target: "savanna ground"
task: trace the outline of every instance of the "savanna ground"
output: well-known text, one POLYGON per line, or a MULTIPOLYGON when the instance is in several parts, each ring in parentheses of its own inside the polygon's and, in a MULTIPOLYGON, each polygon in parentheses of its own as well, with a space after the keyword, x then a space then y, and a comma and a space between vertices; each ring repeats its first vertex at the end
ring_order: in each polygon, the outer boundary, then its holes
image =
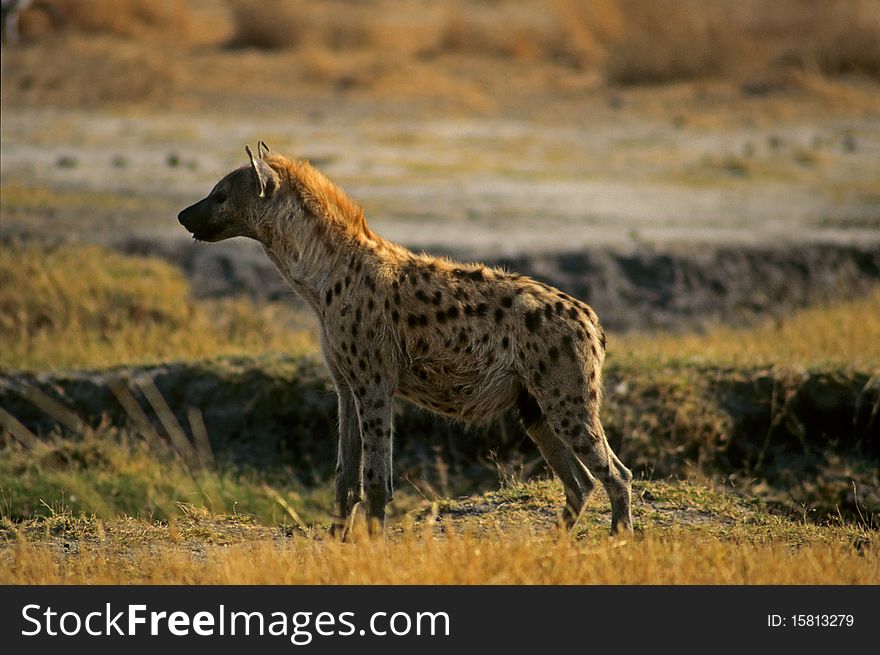
POLYGON ((55 0, 21 15, 19 42, 3 44, 0 272, 0 583, 880 583, 880 291, 880 38, 878 2, 720 2, 614 1, 304 3, 231 1, 55 0), (607 499, 597 490, 573 539, 557 530, 561 489, 511 419, 469 431, 400 407, 396 493, 387 540, 330 541, 333 402, 318 360, 314 323, 262 268, 255 250, 237 242, 212 261, 207 246, 186 245, 174 216, 242 160, 242 145, 260 138, 281 152, 310 158, 364 204, 375 230, 415 247, 530 264, 530 273, 578 290, 611 326, 604 420, 615 448, 634 470, 635 536, 609 540, 607 499), (571 253, 617 253, 604 268, 571 253), (674 264, 644 271, 635 264, 662 259, 675 252, 674 264), (706 299, 687 307, 670 294, 706 299))

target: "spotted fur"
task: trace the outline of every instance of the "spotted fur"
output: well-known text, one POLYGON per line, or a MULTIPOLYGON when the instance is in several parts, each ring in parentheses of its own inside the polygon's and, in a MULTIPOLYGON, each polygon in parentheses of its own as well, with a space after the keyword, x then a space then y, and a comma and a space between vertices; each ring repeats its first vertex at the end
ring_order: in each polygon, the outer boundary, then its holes
POLYGON ((180 213, 180 221, 199 239, 214 241, 236 235, 257 239, 285 279, 311 307, 320 321, 322 350, 338 394, 340 431, 336 487, 337 512, 342 523, 362 501, 369 519, 382 523, 392 492, 392 400, 396 395, 437 413, 468 423, 486 422, 510 407, 517 407, 526 430, 564 486, 567 500, 563 515, 566 523, 574 524, 594 486, 594 474, 602 481, 612 502, 612 531, 631 528, 631 474, 610 449, 599 419, 606 338, 594 311, 586 304, 544 283, 481 264, 463 264, 424 254, 416 254, 373 233, 360 207, 309 163, 271 154, 261 145, 258 158, 223 178, 205 199, 180 213))

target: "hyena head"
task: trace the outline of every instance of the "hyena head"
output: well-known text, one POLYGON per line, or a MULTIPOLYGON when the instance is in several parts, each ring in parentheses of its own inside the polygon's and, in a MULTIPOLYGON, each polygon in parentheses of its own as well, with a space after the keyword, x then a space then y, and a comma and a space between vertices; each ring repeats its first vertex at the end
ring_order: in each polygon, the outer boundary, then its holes
POLYGON ((280 176, 263 158, 270 150, 261 140, 258 145, 258 157, 255 158, 249 147, 244 147, 251 162, 231 172, 221 179, 205 198, 181 211, 177 219, 198 241, 215 242, 238 236, 242 236, 257 239, 259 220, 267 205, 267 201, 280 186, 280 176))

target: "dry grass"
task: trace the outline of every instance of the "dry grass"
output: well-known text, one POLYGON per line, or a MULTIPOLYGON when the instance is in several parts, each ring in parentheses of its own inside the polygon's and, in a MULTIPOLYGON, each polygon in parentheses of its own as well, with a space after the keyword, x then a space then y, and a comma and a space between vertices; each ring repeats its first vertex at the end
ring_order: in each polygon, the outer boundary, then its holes
POLYGON ((759 513, 749 516, 749 525, 732 526, 724 516, 712 517, 700 525, 645 528, 632 538, 615 540, 596 536, 579 540, 554 530, 535 534, 525 524, 515 529, 484 534, 447 526, 442 532, 428 524, 412 524, 390 532, 387 540, 370 540, 359 530, 353 543, 339 543, 316 534, 284 532, 256 527, 244 517, 222 517, 203 512, 192 512, 169 524, 153 524, 123 519, 103 523, 88 517, 54 516, 41 522, 0 527, 8 545, 0 548, 0 583, 9 584, 597 584, 877 584, 880 580, 880 553, 875 535, 851 526, 810 526, 759 513))
POLYGON ((178 270, 160 261, 119 255, 93 246, 71 245, 50 250, 4 246, 0 260, 0 339, 5 344, 0 354, 0 368, 47 369, 98 367, 278 351, 294 354, 316 349, 312 333, 283 307, 272 305, 258 306, 246 300, 192 302, 187 282, 178 270))
POLYGON ((448 53, 516 60, 538 60, 582 67, 602 67, 609 81, 626 84, 657 83, 711 77, 753 75, 781 65, 834 75, 855 72, 876 75, 880 72, 880 6, 873 0, 846 0, 836 3, 786 0, 771 5, 757 0, 704 2, 697 0, 535 0, 528 2, 483 3, 466 0, 454 0, 416 13, 412 7, 364 7, 338 0, 320 5, 294 0, 271 3, 237 0, 232 3, 236 45, 269 49, 308 47, 333 51, 369 51, 394 57, 434 55, 448 53), (394 12, 402 12, 402 19, 394 20, 394 12))
MULTIPOLYGON (((189 285, 177 269, 157 260, 124 256, 94 247, 64 246, 54 250, 4 248, 0 260, 0 334, 7 345, 0 353, 0 367, 31 369, 95 368, 116 365, 214 357, 223 355, 250 356, 274 352, 296 354, 317 351, 311 324, 302 316, 276 304, 255 304, 244 299, 194 302, 189 296, 189 285)), ((612 335, 609 347, 609 364, 641 366, 679 362, 744 367, 779 365, 790 367, 835 367, 868 371, 880 369, 880 289, 865 298, 809 308, 787 317, 771 318, 751 328, 714 327, 701 334, 642 334, 612 335)))
POLYGON ((82 548, 74 555, 59 559, 53 548, 21 544, 6 552, 7 564, 0 572, 0 584, 694 584, 880 584, 880 556, 876 549, 861 554, 849 545, 813 545, 792 549, 788 544, 732 544, 683 537, 583 545, 564 537, 552 540, 510 535, 502 539, 474 539, 464 535, 439 540, 411 538, 392 543, 362 543, 354 546, 315 542, 289 546, 267 541, 228 547, 208 547, 203 560, 176 548, 137 552, 125 559, 109 557, 101 546, 82 548))
POLYGON ((865 298, 804 309, 784 318, 768 319, 756 327, 738 329, 725 326, 717 326, 702 334, 632 334, 613 337, 609 347, 609 362, 635 364, 682 362, 742 367, 777 365, 808 368, 824 366, 867 371, 880 371, 880 289, 865 298))
POLYGON ((64 29, 93 34, 109 34, 130 38, 159 37, 185 38, 190 28, 190 14, 185 0, 43 0, 22 13, 20 29, 24 39, 33 38, 64 29))
POLYGON ((876 76, 880 73, 880 4, 873 0, 845 0, 838 2, 784 0, 770 4, 758 0, 703 2, 696 0, 618 0, 620 10, 627 18, 626 27, 610 48, 606 74, 610 81, 618 83, 658 83, 710 77, 748 78, 782 68, 794 68, 827 75, 858 73, 876 76))

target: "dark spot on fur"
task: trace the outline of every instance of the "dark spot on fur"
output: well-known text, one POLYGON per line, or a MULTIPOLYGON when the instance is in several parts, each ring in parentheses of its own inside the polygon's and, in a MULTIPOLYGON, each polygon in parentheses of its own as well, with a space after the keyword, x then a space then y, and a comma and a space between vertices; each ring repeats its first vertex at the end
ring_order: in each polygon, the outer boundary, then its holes
POLYGON ((557 347, 551 346, 548 350, 548 355, 551 361, 554 362, 558 361, 559 355, 559 351, 557 347))
POLYGON ((340 281, 337 281, 334 286, 334 290, 336 294, 340 294, 342 286, 340 281))
POLYGON ((506 296, 502 298, 501 302, 502 306, 506 308, 510 308, 512 305, 513 301, 512 297, 508 296, 506 296))
POLYGON ((488 305, 485 303, 479 303, 476 307, 476 315, 479 316, 483 316, 485 315, 488 308, 488 305))
POLYGON ((478 268, 478 269, 471 271, 467 271, 461 268, 453 269, 452 274, 457 277, 467 279, 474 281, 481 281, 485 280, 485 278, 483 270, 478 268))
POLYGON ((432 304, 436 306, 440 304, 442 300, 442 293, 439 291, 435 291, 431 300, 432 304))
POLYGON ((543 360, 539 360, 538 365, 539 369, 541 373, 545 373, 546 371, 546 366, 543 360))
POLYGON ((393 296, 393 300, 394 304, 399 306, 401 303, 401 298, 400 293, 396 291, 393 296))
POLYGON ((326 305, 330 305, 332 301, 333 297, 333 293, 332 289, 328 289, 325 296, 325 303, 326 305))
POLYGON ((428 297, 424 291, 420 289, 418 289, 415 294, 416 298, 422 302, 428 303, 429 302, 429 298, 428 297))
POLYGON ((551 319, 553 315, 553 309, 552 305, 548 304, 545 304, 544 309, 544 314, 546 319, 551 319))
POLYGON ((409 314, 407 318, 407 323, 410 328, 415 327, 418 321, 418 317, 417 316, 413 314, 409 314))
POLYGON ((447 315, 450 320, 453 320, 459 317, 459 309, 455 306, 450 306, 447 310, 447 315))
POLYGON ((540 326, 541 322, 541 315, 540 310, 534 310, 525 314, 525 324, 528 330, 533 333, 537 331, 540 326))
POLYGON ((504 310, 500 308, 496 308, 495 312, 494 313, 494 317, 495 321, 500 323, 503 319, 504 315, 504 310))
POLYGON ((509 346, 509 338, 508 336, 504 336, 501 343, 502 344, 502 348, 507 349, 509 346))
POLYGON ((374 309, 375 305, 374 301, 371 297, 368 301, 367 306, 368 310, 372 311, 374 309))
POLYGON ((435 314, 436 320, 440 323, 445 323, 446 319, 446 314, 444 310, 436 310, 435 314))
POLYGON ((418 318, 419 324, 422 326, 427 326, 429 322, 428 316, 424 314, 420 314, 418 318))
POLYGON ((399 313, 395 310, 396 311, 392 311, 391 317, 392 317, 393 322, 397 323, 399 321, 400 317, 399 313))
POLYGON ((572 306, 573 307, 569 307, 568 313, 570 318, 574 319, 578 318, 579 313, 576 307, 572 306))
POLYGON ((561 301, 557 301, 555 304, 555 311, 557 315, 562 315, 562 314, 564 310, 564 305, 561 301))
POLYGON ((573 356, 575 353, 573 341, 570 335, 564 335, 561 340, 561 347, 564 352, 568 353, 573 356))

